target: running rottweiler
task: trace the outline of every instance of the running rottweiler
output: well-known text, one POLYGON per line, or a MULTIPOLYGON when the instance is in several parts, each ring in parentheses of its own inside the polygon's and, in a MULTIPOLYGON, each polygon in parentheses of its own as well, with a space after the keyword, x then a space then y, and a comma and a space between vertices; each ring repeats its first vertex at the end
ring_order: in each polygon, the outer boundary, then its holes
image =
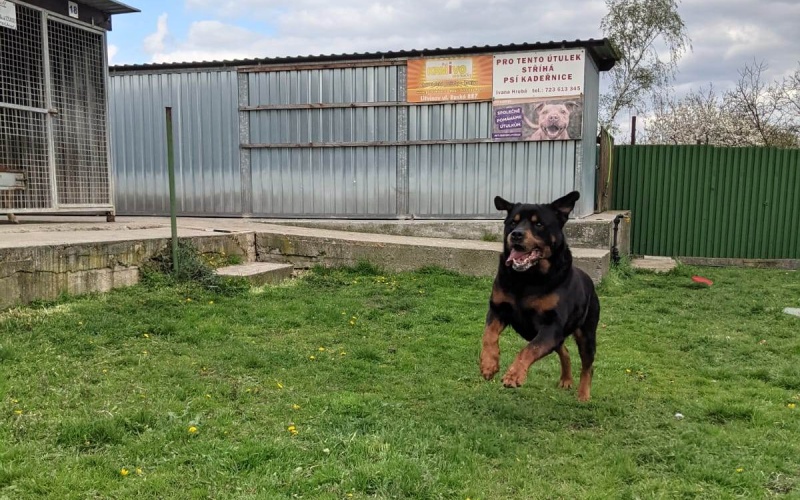
POLYGON ((514 388, 524 384, 529 368, 533 363, 554 351, 560 357, 561 373, 559 388, 570 389, 573 383, 569 353, 563 341, 572 334, 578 347, 582 365, 578 394, 578 401, 589 401, 600 306, 592 281, 586 273, 573 265, 571 252, 564 237, 563 228, 580 194, 575 191, 549 204, 531 204, 511 203, 498 196, 494 200, 496 209, 507 212, 504 230, 504 250, 501 256, 489 303, 480 358, 480 370, 486 380, 491 380, 499 370, 499 336, 506 326, 512 326, 528 343, 519 353, 502 379, 504 386, 514 388))

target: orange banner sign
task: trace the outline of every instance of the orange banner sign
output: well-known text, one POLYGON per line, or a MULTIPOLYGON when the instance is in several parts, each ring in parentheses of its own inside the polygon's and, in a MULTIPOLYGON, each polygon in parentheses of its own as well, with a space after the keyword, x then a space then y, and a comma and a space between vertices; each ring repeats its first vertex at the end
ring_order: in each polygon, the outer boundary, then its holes
POLYGON ((493 58, 492 54, 487 56, 457 56, 445 58, 430 58, 412 59, 408 61, 407 70, 407 102, 431 102, 492 100, 493 58))

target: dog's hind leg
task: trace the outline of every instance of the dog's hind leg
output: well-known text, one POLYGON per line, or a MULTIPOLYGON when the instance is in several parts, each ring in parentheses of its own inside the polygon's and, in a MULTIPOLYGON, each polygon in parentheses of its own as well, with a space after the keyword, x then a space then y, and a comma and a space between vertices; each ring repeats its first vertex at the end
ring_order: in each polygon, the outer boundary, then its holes
POLYGON ((595 334, 594 330, 585 332, 579 328, 573 335, 578 346, 581 359, 581 372, 578 390, 578 400, 584 402, 589 401, 591 396, 591 387, 593 372, 593 364, 596 345, 595 338, 595 334))
POLYGON ((567 348, 565 344, 562 344, 556 351, 559 357, 561 368, 561 376, 559 382, 558 387, 565 389, 571 389, 573 382, 570 357, 567 348))

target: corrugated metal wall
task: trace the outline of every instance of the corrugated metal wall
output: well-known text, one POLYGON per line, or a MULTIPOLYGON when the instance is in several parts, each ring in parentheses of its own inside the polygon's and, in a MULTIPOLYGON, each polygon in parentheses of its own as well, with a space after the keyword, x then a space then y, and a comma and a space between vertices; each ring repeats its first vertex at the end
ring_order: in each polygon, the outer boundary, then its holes
POLYGON ((309 107, 305 104, 339 105, 394 102, 398 100, 398 66, 385 66, 277 71, 245 73, 249 129, 250 161, 252 180, 252 214, 260 216, 353 217, 393 217, 397 215, 396 186, 398 155, 396 146, 367 146, 375 142, 396 142, 398 138, 398 107, 309 107))
POLYGON ((239 165, 238 95, 236 71, 204 71, 160 74, 144 73, 117 74, 111 77, 109 103, 116 210, 118 214, 164 215, 169 213, 169 193, 167 181, 165 107, 173 106, 176 160, 176 186, 179 213, 185 215, 240 215, 242 211, 241 195, 242 187, 239 165))
MULTIPOLYGON (((499 143, 491 141, 491 102, 412 105, 406 103, 406 61, 377 61, 340 67, 242 68, 237 72, 200 70, 157 74, 150 71, 112 73, 110 95, 117 212, 121 214, 168 214, 163 107, 174 107, 180 213, 187 215, 232 215, 294 217, 391 218, 413 216, 423 218, 500 218, 491 201, 497 194, 516 201, 548 202, 574 189, 581 189, 585 205, 576 209, 576 216, 592 213, 595 119, 584 112, 584 140, 578 141, 499 143), (576 181, 576 171, 591 178, 576 181)), ((587 65, 587 102, 595 100, 597 68, 587 65)), ((596 101, 586 109, 596 109, 596 101)))
POLYGON ((615 151, 613 205, 615 209, 628 209, 632 211, 631 245, 633 254, 649 255, 763 259, 800 258, 800 150, 784 150, 772 148, 722 148, 699 146, 616 146, 615 151))

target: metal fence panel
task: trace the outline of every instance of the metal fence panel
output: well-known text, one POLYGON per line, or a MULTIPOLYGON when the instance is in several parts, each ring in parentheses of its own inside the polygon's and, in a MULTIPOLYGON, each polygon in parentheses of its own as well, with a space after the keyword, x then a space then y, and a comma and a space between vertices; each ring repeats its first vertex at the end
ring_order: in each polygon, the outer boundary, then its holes
POLYGON ((719 148, 711 146, 616 146, 615 152, 613 208, 632 210, 631 246, 633 254, 721 258, 776 259, 800 258, 800 171, 800 150, 768 148, 719 148))
POLYGON ((383 217, 396 215, 396 179, 397 147, 353 147, 349 148, 280 148, 252 150, 253 214, 265 216, 352 217, 383 217))
POLYGON ((415 216, 445 218, 482 217, 498 218, 502 215, 494 208, 493 199, 498 195, 513 201, 533 203, 542 203, 551 201, 570 191, 574 183, 574 169, 576 141, 518 142, 414 146, 409 147, 409 209, 415 216))
POLYGON ((398 108, 392 106, 324 107, 329 104, 396 102, 398 97, 398 68, 394 66, 378 66, 257 72, 248 74, 249 106, 250 143, 273 146, 268 148, 254 148, 250 154, 253 214, 263 216, 376 217, 393 217, 397 215, 397 177, 398 147, 381 145, 357 147, 351 143, 398 141, 398 108), (301 106, 306 104, 321 105, 314 109, 281 109, 274 106, 301 106), (352 144, 346 147, 318 147, 308 143, 321 145, 352 144))
POLYGON ((239 215, 242 211, 241 194, 242 188, 239 167, 239 132, 237 76, 236 71, 203 71, 159 74, 146 73, 115 74, 110 80, 110 109, 117 213, 126 214, 164 214, 169 212, 169 202, 166 161, 166 136, 164 110, 167 106, 173 107, 176 159, 176 187, 180 213, 186 215, 239 215))

